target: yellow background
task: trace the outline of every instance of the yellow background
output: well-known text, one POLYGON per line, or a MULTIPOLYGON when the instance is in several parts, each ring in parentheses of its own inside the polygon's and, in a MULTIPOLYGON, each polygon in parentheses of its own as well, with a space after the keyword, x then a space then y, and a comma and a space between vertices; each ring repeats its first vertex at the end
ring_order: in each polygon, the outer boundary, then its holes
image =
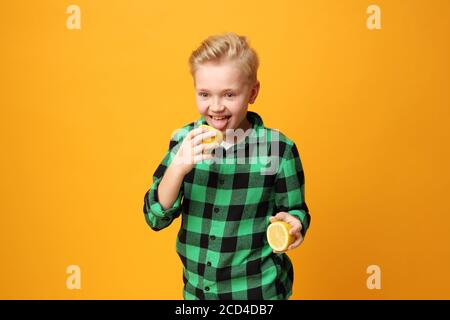
POLYGON ((250 108, 260 114, 268 127, 279 129, 297 143, 306 174, 306 199, 312 214, 312 224, 304 245, 289 253, 295 264, 294 299, 382 299, 450 298, 449 110, 450 104, 449 67, 450 1, 375 1, 381 8, 382 30, 368 30, 366 25, 368 1, 263 1, 259 0, 195 1, 11 1, 0 3, 1 54, 0 114, 1 163, 0 298, 61 299, 182 299, 181 263, 175 252, 175 239, 181 219, 157 234, 146 225, 142 211, 144 194, 150 185, 153 172, 166 151, 171 131, 198 118, 192 82, 186 65, 190 53, 208 35, 230 31, 246 35, 260 55, 261 94, 250 108), (81 290, 66 289, 66 267, 73 264, 81 266, 81 290), (72 3, 81 7, 81 30, 66 29, 67 7, 72 3), (373 263, 380 266, 382 290, 368 290, 366 268, 373 263))

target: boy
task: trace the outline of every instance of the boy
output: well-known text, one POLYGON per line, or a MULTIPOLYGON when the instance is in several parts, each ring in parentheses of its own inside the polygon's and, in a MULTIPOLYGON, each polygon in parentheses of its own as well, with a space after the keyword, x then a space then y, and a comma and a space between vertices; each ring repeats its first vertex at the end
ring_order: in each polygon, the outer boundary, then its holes
POLYGON ((259 92, 260 84, 257 79, 258 59, 256 52, 248 46, 246 38, 232 33, 208 37, 192 54, 189 60, 197 97, 198 110, 201 115, 198 121, 186 125, 173 135, 167 153, 153 175, 153 183, 144 198, 144 213, 147 222, 153 230, 160 230, 170 225, 173 220, 182 214, 182 224, 177 237, 176 248, 183 264, 184 299, 287 299, 292 295, 293 267, 287 254, 273 251, 267 242, 266 231, 269 223, 279 220, 287 221, 291 227, 290 232, 296 239, 287 250, 295 249, 302 242, 310 222, 310 214, 304 198, 304 175, 300 158, 295 144, 280 132, 264 126, 261 117, 256 113, 247 111, 249 103, 253 104, 259 92), (208 125, 223 133, 224 139, 221 143, 202 143, 216 133, 200 125, 208 125))

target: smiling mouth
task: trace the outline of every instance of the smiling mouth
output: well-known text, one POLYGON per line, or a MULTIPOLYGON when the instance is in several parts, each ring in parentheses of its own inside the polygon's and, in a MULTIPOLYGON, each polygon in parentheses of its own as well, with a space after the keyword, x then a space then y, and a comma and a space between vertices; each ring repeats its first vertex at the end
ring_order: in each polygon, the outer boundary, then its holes
POLYGON ((226 129, 229 124, 229 120, 231 117, 230 115, 222 116, 216 116, 208 115, 209 119, 208 121, 212 127, 213 127, 218 130, 222 131, 226 129))
POLYGON ((216 120, 221 120, 228 119, 232 116, 219 116, 221 117, 213 116, 209 115, 210 118, 216 120))

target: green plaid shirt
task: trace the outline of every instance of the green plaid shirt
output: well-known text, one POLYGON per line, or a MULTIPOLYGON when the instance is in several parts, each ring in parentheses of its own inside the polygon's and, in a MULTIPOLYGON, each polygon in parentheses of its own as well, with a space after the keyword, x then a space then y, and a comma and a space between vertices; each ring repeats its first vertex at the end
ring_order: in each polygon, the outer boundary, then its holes
POLYGON ((172 221, 181 214, 182 220, 176 243, 176 250, 184 266, 183 271, 184 290, 183 295, 185 299, 287 299, 292 295, 293 269, 290 259, 285 253, 275 254, 267 243, 266 232, 270 217, 281 211, 285 211, 296 217, 301 221, 303 228, 301 232, 303 237, 310 224, 310 214, 304 198, 304 173, 296 145, 279 131, 264 127, 263 122, 259 115, 249 111, 246 116, 252 125, 252 131, 245 139, 226 150, 221 146, 214 151, 214 159, 197 163, 192 171, 186 175, 178 196, 172 207, 164 210, 158 200, 157 189, 166 169, 171 162, 183 139, 190 130, 202 124, 206 124, 204 117, 181 128, 171 139, 168 151, 153 175, 153 183, 145 195, 143 209, 146 221, 153 230, 160 230, 170 225, 172 221))

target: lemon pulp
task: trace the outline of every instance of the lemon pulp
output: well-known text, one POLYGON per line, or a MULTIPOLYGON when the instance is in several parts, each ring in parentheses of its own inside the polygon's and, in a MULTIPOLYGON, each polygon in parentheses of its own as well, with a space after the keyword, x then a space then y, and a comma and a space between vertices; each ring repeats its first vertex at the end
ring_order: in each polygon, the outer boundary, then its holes
POLYGON ((294 236, 289 234, 290 226, 287 222, 281 221, 277 221, 270 224, 267 230, 267 237, 269 245, 276 251, 286 251, 290 244, 292 244, 294 240, 294 236))

